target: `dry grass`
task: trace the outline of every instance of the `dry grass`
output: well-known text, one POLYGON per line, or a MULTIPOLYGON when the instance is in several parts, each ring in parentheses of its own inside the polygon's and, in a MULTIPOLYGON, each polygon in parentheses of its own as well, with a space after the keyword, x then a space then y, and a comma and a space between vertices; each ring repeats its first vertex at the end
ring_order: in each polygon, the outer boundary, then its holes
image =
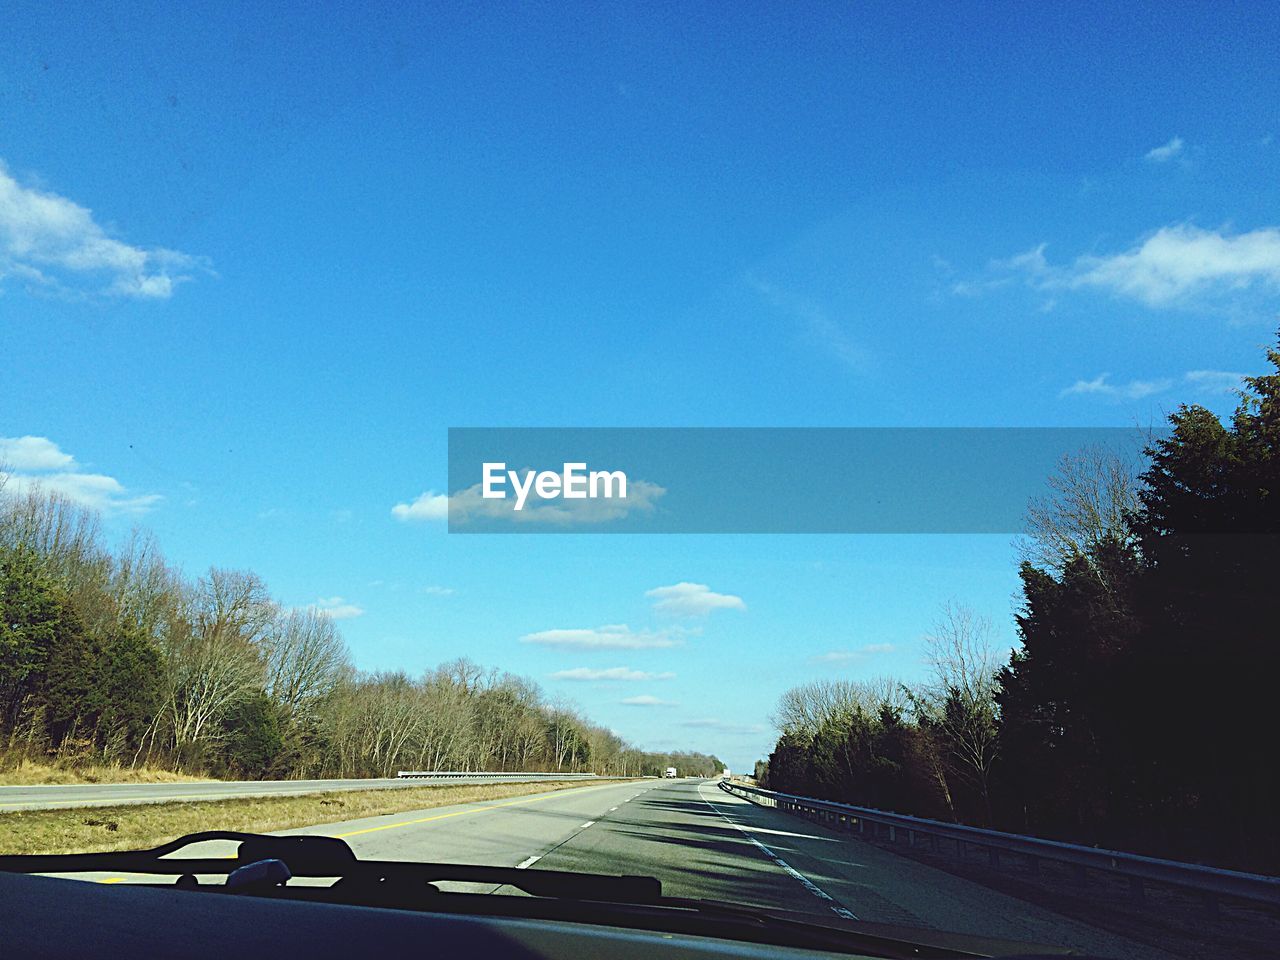
POLYGON ((179 802, 71 809, 28 811, 0 814, 0 854, 69 853, 134 849, 154 846, 185 834, 205 830, 232 830, 250 832, 269 832, 324 823, 592 785, 590 781, 557 781, 522 784, 487 784, 331 792, 301 796, 249 798, 213 801, 179 802))
POLYGON ((135 768, 112 766, 95 766, 68 768, 22 760, 17 766, 0 770, 0 785, 34 785, 49 784, 66 785, 108 783, 157 783, 207 781, 211 778, 188 775, 167 770, 147 767, 135 768))

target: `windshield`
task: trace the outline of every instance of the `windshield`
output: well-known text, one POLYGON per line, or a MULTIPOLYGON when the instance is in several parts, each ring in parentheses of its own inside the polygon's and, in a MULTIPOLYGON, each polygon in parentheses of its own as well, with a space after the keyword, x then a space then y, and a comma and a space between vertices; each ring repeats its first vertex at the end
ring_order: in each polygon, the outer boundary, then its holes
MULTIPOLYGON (((1280 450, 1280 146, 1276 10, 1189 3, 1166 9, 998 4, 745 6, 336 4, 35 4, 8 4, 0 58, 0 855, 142 849, 208 829, 342 837, 360 858, 656 877, 665 896, 722 901, 839 924, 878 923, 1129 957, 1249 956, 1275 940, 1280 849, 1273 823, 1280 450)), ((444 880, 452 892, 520 893, 499 882, 444 880)), ((126 870, 87 879, 136 883, 126 870)))

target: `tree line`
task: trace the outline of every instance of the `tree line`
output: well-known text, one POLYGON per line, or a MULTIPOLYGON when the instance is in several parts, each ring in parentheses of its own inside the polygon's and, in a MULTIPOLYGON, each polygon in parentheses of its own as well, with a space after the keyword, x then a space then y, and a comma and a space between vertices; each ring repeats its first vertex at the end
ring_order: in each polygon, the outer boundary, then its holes
POLYGON ((1020 644, 1006 660, 992 651, 990 624, 962 606, 947 606, 929 638, 930 679, 913 687, 893 681, 819 681, 790 690, 781 698, 775 719, 781 735, 758 775, 776 789, 902 812, 1161 856, 1280 873, 1280 835, 1274 821, 1280 766, 1276 761, 1280 670, 1280 347, 1267 352, 1273 372, 1245 379, 1234 413, 1225 422, 1201 405, 1182 405, 1168 417, 1169 430, 1150 439, 1138 464, 1099 448, 1068 457, 1050 483, 1052 494, 1031 505, 1020 567, 1021 597, 1014 619, 1020 644))
POLYGON ((722 763, 710 754, 644 752, 586 718, 568 702, 549 700, 531 679, 457 659, 414 677, 402 671, 357 671, 336 623, 322 612, 286 608, 273 600, 262 578, 251 572, 214 568, 192 580, 167 563, 151 535, 137 530, 116 550, 105 546, 98 514, 56 494, 34 489, 4 491, 0 472, 0 770, 28 761, 66 766, 139 766, 248 778, 392 776, 397 769, 589 772, 617 775, 660 775, 669 765, 691 775, 717 775, 722 763))

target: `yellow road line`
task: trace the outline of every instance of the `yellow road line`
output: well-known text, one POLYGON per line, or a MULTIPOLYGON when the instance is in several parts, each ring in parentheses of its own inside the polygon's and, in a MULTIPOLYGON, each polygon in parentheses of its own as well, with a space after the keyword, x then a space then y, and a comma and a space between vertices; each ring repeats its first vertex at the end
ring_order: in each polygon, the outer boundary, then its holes
POLYGON ((376 826, 334 835, 335 838, 344 838, 450 818, 471 814, 480 813, 498 808, 530 803, 548 799, 570 792, 580 795, 591 790, 607 788, 618 784, 606 784, 585 788, 571 788, 540 796, 496 803, 412 820, 376 826))

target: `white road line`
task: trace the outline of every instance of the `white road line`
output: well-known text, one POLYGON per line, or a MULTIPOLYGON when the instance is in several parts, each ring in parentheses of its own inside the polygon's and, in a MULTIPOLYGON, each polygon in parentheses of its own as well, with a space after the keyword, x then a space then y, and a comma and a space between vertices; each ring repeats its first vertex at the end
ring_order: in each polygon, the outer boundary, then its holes
POLYGON ((618 806, 615 806, 611 808, 608 812, 613 812, 617 810, 618 810, 618 806))
POLYGON ((580 829, 584 829, 594 825, 595 821, 588 821, 581 825, 580 829))
POLYGON ((842 905, 811 880, 792 867, 770 848, 756 838, 735 821, 730 818, 713 803, 704 797, 700 798, 716 812, 719 816, 732 825, 747 839, 758 848, 778 866, 799 882, 813 895, 828 902, 833 912, 846 919, 857 920, 857 916, 842 905))
POLYGON ((541 859, 541 855, 535 855, 526 859, 517 865, 517 869, 526 869, 534 863, 541 859))

